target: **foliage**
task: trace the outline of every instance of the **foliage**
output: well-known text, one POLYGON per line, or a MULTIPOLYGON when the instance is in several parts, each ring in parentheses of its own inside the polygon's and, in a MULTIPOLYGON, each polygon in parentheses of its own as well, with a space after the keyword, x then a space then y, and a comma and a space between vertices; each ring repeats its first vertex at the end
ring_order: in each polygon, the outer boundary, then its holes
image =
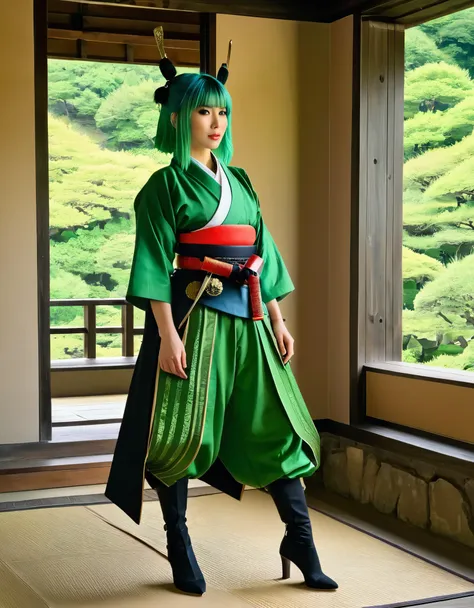
POLYGON ((108 145, 118 149, 127 149, 133 147, 153 148, 159 114, 158 110, 149 103, 157 84, 150 81, 144 81, 138 85, 132 86, 123 84, 105 99, 98 110, 95 116, 97 126, 107 135, 108 145))
POLYGON ((433 100, 442 105, 441 110, 451 107, 473 94, 473 84, 467 71, 457 66, 443 62, 439 63, 429 63, 408 72, 405 79, 405 118, 411 118, 419 111, 421 103, 433 100))
MULTIPOLYGON (((158 115, 157 108, 153 101, 153 90, 162 79, 156 67, 118 65, 76 61, 49 60, 49 95, 50 211, 51 299, 124 297, 126 291, 134 243, 134 225, 133 202, 137 193, 153 172, 169 162, 169 158, 151 148, 158 115), (134 128, 139 133, 138 137, 128 137, 134 128)), ((52 335, 51 346, 53 359, 84 356, 82 335, 52 335)), ((53 307, 51 311, 51 324, 57 326, 84 326, 82 307, 53 307)), ((100 334, 97 340, 97 356, 121 355, 121 335, 100 334)), ((116 326, 121 322, 121 308, 105 306, 97 308, 97 325, 116 326)), ((136 326, 143 325, 143 312, 135 311, 136 326)))
POLYGON ((406 32, 406 80, 405 133, 403 265, 404 306, 403 317, 403 361, 474 371, 474 87, 474 10, 470 9, 425 24, 406 32))
POLYGON ((406 280, 411 279, 423 284, 436 278, 444 269, 443 265, 435 259, 415 252, 403 246, 403 279, 406 280))
POLYGON ((65 115, 70 118, 87 117, 93 121, 94 114, 99 108, 103 100, 123 84, 132 86, 140 83, 144 80, 148 80, 163 84, 163 78, 157 66, 144 66, 121 64, 112 64, 100 62, 49 60, 48 65, 48 94, 50 111, 59 115, 65 115))
POLYGON ((474 121, 474 94, 459 103, 454 107, 443 112, 429 113, 418 112, 413 118, 406 120, 404 131, 404 142, 405 158, 409 159, 422 151, 435 147, 451 146, 472 133, 474 121))
POLYGON ((425 33, 435 44, 438 50, 443 52, 443 54, 449 56, 453 62, 470 72, 474 78, 474 9, 470 8, 426 23, 414 29, 425 33))
POLYGON ((411 28, 406 31, 405 38, 405 67, 406 71, 412 70, 428 63, 438 63, 442 62, 449 63, 454 63, 451 59, 451 57, 438 48, 434 40, 419 28, 411 28))
POLYGON ((406 162, 404 166, 404 183, 406 192, 414 189, 422 192, 436 179, 445 174, 457 166, 462 161, 469 157, 474 156, 474 135, 472 134, 450 147, 431 150, 406 162))
POLYGON ((448 265, 445 271, 440 274, 435 281, 426 284, 418 294, 414 302, 415 310, 440 314, 450 322, 460 322, 459 319, 464 319, 466 324, 472 327, 474 333, 474 253, 448 265))

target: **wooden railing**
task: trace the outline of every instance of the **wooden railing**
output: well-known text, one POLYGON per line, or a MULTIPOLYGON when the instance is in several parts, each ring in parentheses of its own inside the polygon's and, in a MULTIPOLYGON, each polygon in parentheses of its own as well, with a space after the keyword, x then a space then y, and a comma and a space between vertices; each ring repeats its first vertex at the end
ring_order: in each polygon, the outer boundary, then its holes
POLYGON ((110 298, 106 299, 96 298, 94 299, 79 299, 51 300, 50 307, 83 307, 84 313, 84 325, 80 327, 68 327, 54 326, 50 328, 50 335, 77 334, 82 334, 84 337, 84 357, 90 359, 95 359, 97 351, 97 334, 122 334, 122 356, 127 357, 134 357, 134 339, 135 335, 143 335, 144 327, 134 327, 134 315, 133 306, 126 302, 125 298, 110 298), (122 322, 120 326, 97 326, 96 319, 96 310, 97 306, 116 306, 119 305, 122 307, 122 322))

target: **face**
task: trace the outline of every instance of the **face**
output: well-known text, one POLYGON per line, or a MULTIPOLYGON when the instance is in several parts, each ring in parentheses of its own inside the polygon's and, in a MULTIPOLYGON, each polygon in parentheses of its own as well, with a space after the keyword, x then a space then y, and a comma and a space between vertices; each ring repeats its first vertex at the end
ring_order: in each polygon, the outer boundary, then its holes
POLYGON ((191 118, 192 148, 196 149, 201 149, 205 148, 215 150, 221 142, 227 128, 228 124, 227 110, 225 108, 209 107, 200 107, 192 111, 191 118))

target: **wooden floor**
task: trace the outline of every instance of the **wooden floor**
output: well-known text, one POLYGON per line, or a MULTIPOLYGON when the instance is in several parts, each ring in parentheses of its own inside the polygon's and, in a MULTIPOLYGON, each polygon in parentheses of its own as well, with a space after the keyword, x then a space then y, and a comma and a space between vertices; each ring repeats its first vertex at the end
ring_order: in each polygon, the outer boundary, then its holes
POLYGON ((52 398, 52 419, 53 425, 62 424, 86 424, 95 421, 107 420, 108 421, 120 421, 122 418, 126 399, 126 395, 103 395, 99 396, 58 398, 52 398))

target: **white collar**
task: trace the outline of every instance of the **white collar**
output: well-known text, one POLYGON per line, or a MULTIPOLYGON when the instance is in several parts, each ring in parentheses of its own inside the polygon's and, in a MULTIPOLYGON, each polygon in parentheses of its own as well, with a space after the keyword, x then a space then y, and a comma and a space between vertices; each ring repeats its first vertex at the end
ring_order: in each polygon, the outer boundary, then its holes
POLYGON ((191 160, 205 171, 209 175, 222 186, 222 171, 221 166, 216 156, 211 152, 211 156, 215 159, 217 169, 216 174, 208 167, 204 164, 198 160, 192 157, 191 156, 191 160))

